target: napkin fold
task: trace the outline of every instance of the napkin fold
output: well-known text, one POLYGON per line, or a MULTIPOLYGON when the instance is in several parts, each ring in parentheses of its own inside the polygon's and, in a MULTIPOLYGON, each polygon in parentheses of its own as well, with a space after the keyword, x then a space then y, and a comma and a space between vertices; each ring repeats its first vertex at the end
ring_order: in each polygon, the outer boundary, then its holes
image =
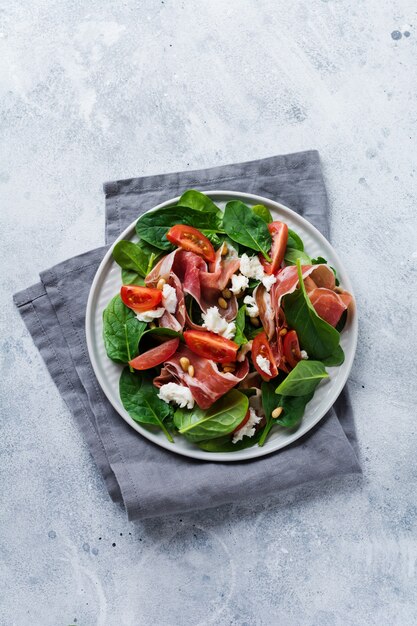
MULTIPOLYGON (((135 432, 110 405, 99 385, 89 360, 84 329, 86 304, 92 280, 108 246, 69 259, 40 274, 40 282, 16 294, 14 300, 27 327, 46 364, 51 376, 87 441, 92 455, 103 476, 112 500, 124 503, 129 520, 148 518, 201 509, 263 496, 307 482, 360 471, 352 409, 346 388, 334 406, 315 428, 291 446, 261 458, 242 462, 224 463, 193 460, 159 447, 135 432)), ((196 188, 202 191, 221 189, 254 193, 282 202, 307 219, 327 237, 329 233, 328 204, 318 153, 314 150, 300 153, 272 157, 260 160, 205 169, 137 178, 106 183, 104 187, 106 198, 106 243, 111 244, 123 230, 143 212, 169 198, 181 194, 186 188, 196 188)))

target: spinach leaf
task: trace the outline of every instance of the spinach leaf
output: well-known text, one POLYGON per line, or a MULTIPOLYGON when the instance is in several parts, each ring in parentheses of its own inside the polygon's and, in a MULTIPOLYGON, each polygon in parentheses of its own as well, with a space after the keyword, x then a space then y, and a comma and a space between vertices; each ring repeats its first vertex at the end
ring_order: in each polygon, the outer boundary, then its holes
POLYGON ((296 265, 297 259, 300 259, 300 262, 304 265, 311 265, 311 259, 308 254, 301 250, 296 249, 287 247, 284 258, 287 264, 292 265, 296 265))
POLYGON ((189 441, 198 442, 217 438, 224 435, 232 433, 244 418, 248 409, 249 402, 246 396, 235 389, 233 389, 224 396, 215 402, 209 409, 205 410, 196 407, 190 410, 178 408, 174 415, 174 422, 180 433, 186 437, 189 441))
POLYGON ((283 297, 283 305, 287 322, 290 327, 296 330, 302 348, 308 352, 309 356, 320 360, 333 354, 339 344, 339 340, 340 336, 338 331, 318 316, 307 294, 302 277, 300 260, 297 260, 297 265, 300 287, 292 293, 288 294, 283 297))
POLYGON ((138 320, 132 310, 124 305, 119 294, 110 301, 103 313, 103 336, 106 352, 109 358, 116 362, 122 363, 126 363, 138 355, 138 345, 141 337, 146 328, 147 324, 138 320))
POLYGON ((329 356, 322 359, 321 361, 324 365, 329 367, 341 365, 344 361, 345 357, 343 350, 339 344, 334 353, 329 356))
POLYGON ((342 332, 344 328, 347 321, 348 312, 346 309, 342 314, 336 326, 336 330, 340 333, 342 332))
POLYGON ((177 224, 185 224, 196 227, 206 236, 223 232, 221 224, 221 218, 217 213, 200 211, 186 207, 178 206, 172 206, 159 209, 142 215, 138 220, 136 224, 136 232, 139 238, 162 250, 172 250, 173 246, 166 238, 166 234, 171 227, 177 224))
MULTIPOLYGON (((326 259, 321 256, 319 256, 316 258, 311 259, 311 264, 316 265, 320 264, 324 264, 328 265, 328 263, 326 259)), ((335 282, 336 286, 339 286, 340 284, 337 274, 336 269, 329 265, 333 272, 335 277, 335 282)))
POLYGON ((113 257, 117 263, 121 266, 123 270, 128 270, 145 277, 149 273, 158 257, 161 255, 161 251, 145 242, 135 243, 126 240, 122 240, 116 244, 113 250, 113 257))
POLYGON ((172 408, 158 397, 158 391, 154 386, 146 374, 142 372, 132 372, 126 367, 122 372, 119 382, 119 391, 121 400, 124 407, 132 419, 142 424, 157 426, 162 430, 169 441, 173 443, 173 439, 163 422, 169 417, 172 412, 172 408))
POLYGON ((183 193, 178 202, 178 206, 186 207, 200 211, 210 212, 218 214, 221 218, 221 212, 211 199, 206 195, 196 190, 188 190, 183 193))
POLYGON ((313 392, 322 379, 329 377, 323 364, 319 361, 305 360, 300 360, 294 368, 277 388, 276 393, 286 396, 304 396, 313 392))
POLYGON ((123 285, 130 285, 130 284, 143 286, 145 285, 145 281, 142 275, 132 270, 122 269, 121 273, 122 281, 123 285))
POLYGON ((229 237, 233 240, 256 251, 260 251, 267 261, 271 261, 269 254, 272 239, 267 225, 263 219, 257 215, 246 205, 240 201, 231 201, 226 204, 223 219, 224 229, 229 237))
POLYGON ((149 328, 142 334, 145 335, 149 334, 151 335, 160 336, 164 336, 172 338, 178 337, 182 337, 181 333, 172 329, 163 327, 158 327, 154 328, 149 328))
POLYGON ((233 444, 230 435, 206 441, 199 442, 195 445, 204 450, 210 452, 230 452, 239 451, 255 445, 260 440, 261 431, 257 431, 251 438, 245 437, 241 440, 233 444))
POLYGON ((293 248, 302 251, 304 251, 304 245, 302 240, 296 232, 291 229, 288 229, 288 233, 287 248, 293 248))
POLYGON ((274 220, 273 219, 270 212, 268 208, 263 205, 256 205, 252 207, 252 211, 257 215, 263 219, 267 224, 272 222, 274 220))
POLYGON ((262 385, 262 402, 266 417, 266 424, 261 433, 259 442, 259 446, 263 446, 272 428, 276 425, 287 428, 294 428, 299 425, 304 414, 306 404, 310 401, 314 394, 314 391, 308 394, 301 396, 286 396, 275 393, 275 384, 264 382, 262 385), (283 407, 283 412, 281 418, 275 419, 271 416, 273 410, 278 407, 283 407))
POLYGON ((246 311, 246 305, 239 308, 237 315, 235 319, 235 328, 236 326, 235 336, 233 340, 236 343, 240 346, 246 344, 248 340, 245 335, 245 329, 246 319, 245 315, 246 311))

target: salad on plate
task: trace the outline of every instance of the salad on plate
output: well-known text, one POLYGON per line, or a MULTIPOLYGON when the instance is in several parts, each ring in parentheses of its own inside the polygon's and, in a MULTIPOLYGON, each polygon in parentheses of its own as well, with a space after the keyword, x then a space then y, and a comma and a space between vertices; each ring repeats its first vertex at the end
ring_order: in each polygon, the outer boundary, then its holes
POLYGON ((149 429, 160 429, 172 443, 178 435, 184 437, 193 445, 210 452, 230 452, 256 445, 263 446, 273 428, 297 429, 317 387, 329 378, 328 368, 340 366, 345 359, 339 338, 353 304, 352 296, 339 283, 336 272, 323 257, 311 258, 305 250, 302 239, 282 221, 274 221, 267 207, 260 205, 250 207, 238 200, 228 201, 223 212, 206 194, 188 189, 175 205, 144 213, 136 223, 137 242, 121 240, 113 248, 113 258, 121 268, 121 288, 103 312, 103 338, 108 358, 125 366, 121 372, 119 390, 121 402, 132 419, 149 429))

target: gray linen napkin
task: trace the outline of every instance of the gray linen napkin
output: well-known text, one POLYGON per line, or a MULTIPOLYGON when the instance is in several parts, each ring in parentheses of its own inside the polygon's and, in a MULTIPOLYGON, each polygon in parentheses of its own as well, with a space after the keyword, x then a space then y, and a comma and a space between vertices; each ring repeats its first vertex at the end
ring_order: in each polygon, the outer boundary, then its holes
MULTIPOLYGON (((110 495, 115 501, 123 503, 131 520, 201 509, 269 494, 310 481, 361 471, 357 455, 357 445, 352 412, 346 390, 319 425, 290 447, 257 460, 229 463, 218 463, 195 461, 158 447, 142 437, 127 425, 107 401, 94 375, 87 352, 84 327, 86 304, 92 280, 107 248, 103 247, 72 258, 42 273, 40 283, 16 294, 14 299, 54 381, 87 440, 92 454, 103 476, 110 495)), ((281 201, 303 215, 328 237, 328 204, 318 154, 315 150, 249 162, 193 171, 166 174, 106 183, 106 243, 111 243, 140 213, 188 188, 197 188, 201 190, 224 189, 251 192, 281 201)))

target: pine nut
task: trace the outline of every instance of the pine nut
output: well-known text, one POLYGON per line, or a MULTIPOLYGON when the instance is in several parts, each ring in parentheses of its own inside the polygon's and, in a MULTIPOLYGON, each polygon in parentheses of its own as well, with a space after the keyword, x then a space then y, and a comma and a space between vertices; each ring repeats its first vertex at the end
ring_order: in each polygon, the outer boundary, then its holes
POLYGON ((287 333, 288 332, 286 328, 282 328, 279 332, 280 337, 281 336, 285 336, 287 333))
POLYGON ((166 282, 164 278, 160 278, 158 281, 157 285, 157 289, 162 290, 166 282))
POLYGON ((259 327, 260 323, 258 318, 256 317, 251 317, 250 320, 251 324, 256 327, 259 327))
POLYGON ((235 372, 235 368, 233 367, 228 366, 224 366, 223 368, 223 372, 226 373, 233 373, 235 372))
POLYGON ((227 243, 224 242, 222 248, 221 252, 221 256, 225 256, 228 252, 228 248, 227 243))
POLYGON ((228 289, 224 289, 222 292, 223 297, 226 299, 230 299, 232 296, 232 292, 228 289))
POLYGON ((277 407, 272 411, 271 416, 273 419, 277 419, 281 414, 283 411, 283 407, 277 407))
POLYGON ((187 372, 190 365, 190 362, 188 358, 186 357, 181 357, 180 359, 180 363, 181 367, 184 372, 187 372))
POLYGON ((228 304, 224 298, 222 297, 221 296, 218 300, 218 304, 222 309, 226 309, 228 308, 228 304))
POLYGON ((151 329, 155 329, 156 327, 156 326, 155 322, 150 322, 149 326, 151 329))
POLYGON ((188 370, 188 374, 190 377, 194 377, 195 371, 195 370, 193 365, 189 365, 188 370))
POLYGON ((334 289, 334 292, 338 294, 340 294, 344 293, 344 291, 340 286, 336 286, 334 289))

